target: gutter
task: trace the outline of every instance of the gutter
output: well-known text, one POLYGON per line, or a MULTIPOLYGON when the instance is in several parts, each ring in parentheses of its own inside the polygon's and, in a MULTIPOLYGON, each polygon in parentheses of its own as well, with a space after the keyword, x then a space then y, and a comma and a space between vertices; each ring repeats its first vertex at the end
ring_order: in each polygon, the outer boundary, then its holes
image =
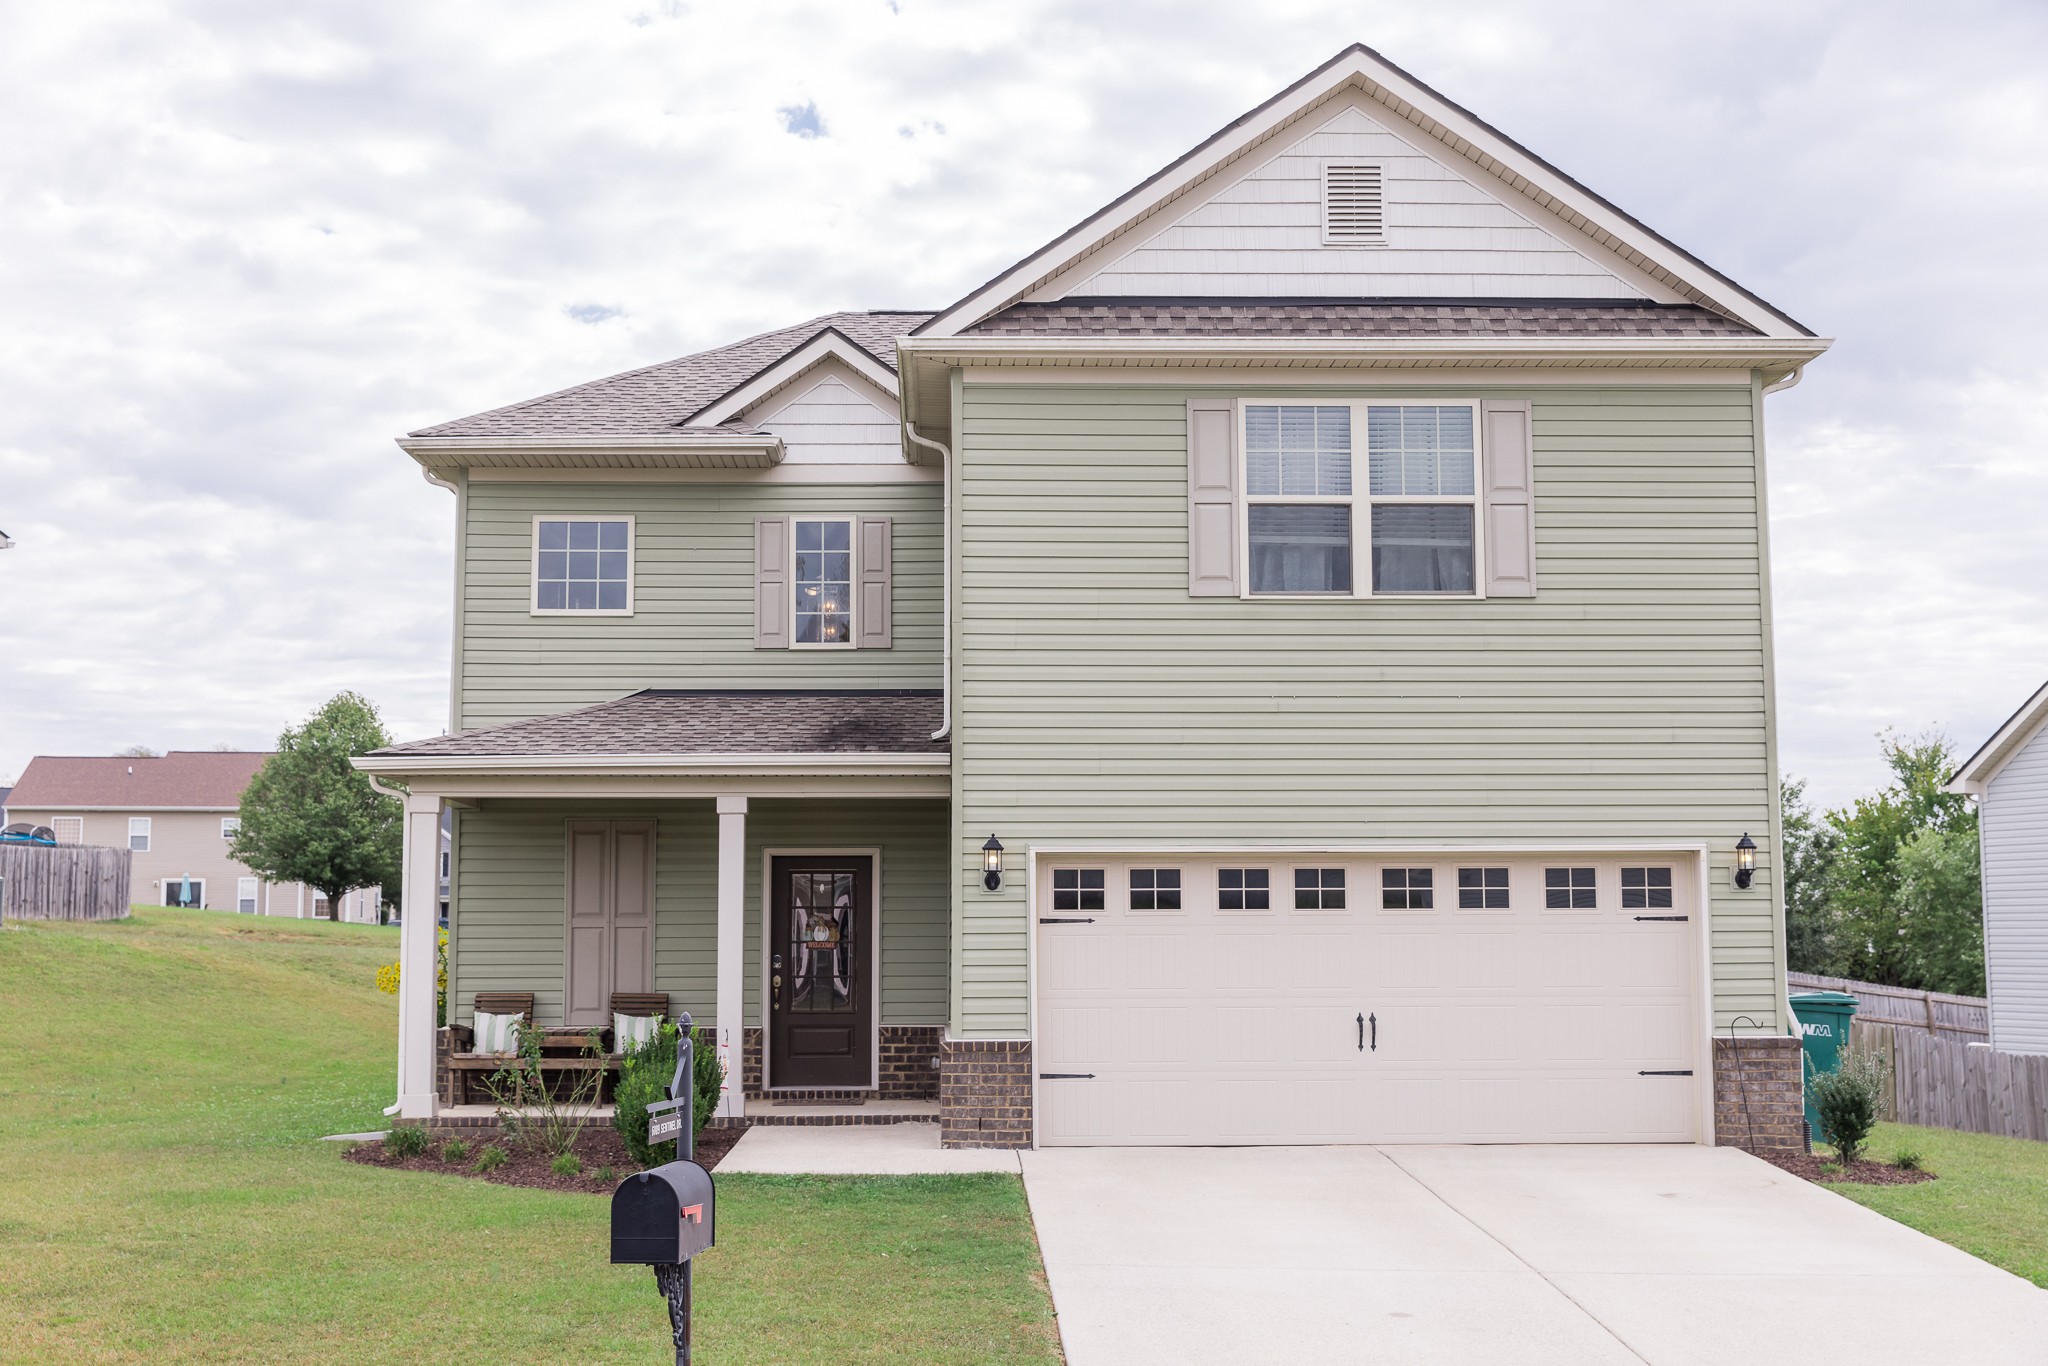
POLYGON ((951 722, 951 702, 950 687, 953 641, 951 610, 953 548, 951 544, 951 517, 953 490, 953 455, 945 444, 919 435, 907 419, 903 424, 905 435, 911 441, 938 453, 942 470, 943 496, 942 505, 942 718, 940 727, 930 735, 934 741, 948 738, 951 722))
POLYGON ((1085 364, 1324 367, 1334 364, 1390 365, 1408 368, 1437 363, 1480 367, 1637 364, 1653 367, 1686 368, 1708 365, 1755 369, 1776 363, 1800 367, 1831 348, 1826 338, 1740 337, 1682 338, 1490 337, 1450 338, 1406 337, 1218 337, 992 336, 905 339, 898 344, 903 355, 944 363, 981 366, 1010 359, 1025 365, 1085 364))
POLYGON ((367 755, 351 758, 351 766, 368 774, 387 775, 462 773, 538 773, 604 776, 632 774, 799 773, 861 775, 948 770, 952 759, 949 753, 786 753, 781 752, 624 755, 367 755))

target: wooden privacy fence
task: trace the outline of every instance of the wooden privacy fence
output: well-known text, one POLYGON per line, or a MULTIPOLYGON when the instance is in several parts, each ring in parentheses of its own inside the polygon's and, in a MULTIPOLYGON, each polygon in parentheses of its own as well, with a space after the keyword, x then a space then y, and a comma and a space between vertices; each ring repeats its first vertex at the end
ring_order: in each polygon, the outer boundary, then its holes
POLYGON ((0 879, 4 879, 4 889, 0 889, 0 919, 110 920, 128 917, 131 855, 128 850, 93 846, 0 844, 0 879))
POLYGON ((1920 1031, 1965 1043, 1989 1041, 1988 1002, 1983 998, 1944 994, 1801 973, 1787 973, 1789 992, 1828 990, 1846 993, 1858 997, 1857 1021, 1867 1020, 1920 1031))
POLYGON ((1881 1052, 1891 1064, 1894 1092, 1886 1117, 1905 1123, 2048 1142, 2048 1056, 2012 1054, 1934 1036, 1921 1029, 1901 1028, 1857 1019, 1852 1026, 1851 1047, 1881 1052))

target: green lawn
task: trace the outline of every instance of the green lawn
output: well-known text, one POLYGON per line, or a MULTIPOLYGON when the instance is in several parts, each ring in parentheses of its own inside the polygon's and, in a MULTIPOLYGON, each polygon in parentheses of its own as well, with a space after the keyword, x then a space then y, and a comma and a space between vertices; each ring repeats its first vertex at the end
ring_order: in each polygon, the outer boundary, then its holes
POLYGON ((1866 1186, 1830 1183, 1828 1189, 2048 1288, 2048 1143, 1887 1123, 1879 1125, 1870 1142, 1869 1156, 1889 1163, 1901 1148, 1917 1151, 1939 1180, 1908 1186, 1866 1186))
MULTIPOLYGON (((396 930, 157 908, 109 925, 9 924, 0 935, 0 1356, 12 1362, 344 1361, 669 1362, 665 1311, 646 1268, 610 1267, 603 1198, 520 1190, 452 1176, 388 1172, 347 1163, 319 1135, 383 1127, 394 1067, 395 999, 373 990, 374 967, 396 957, 396 930)), ((720 1246, 697 1263, 700 1358, 715 1363, 1058 1362, 1057 1338, 1021 1188, 1015 1177, 786 1178, 735 1176, 719 1181, 720 1246)))

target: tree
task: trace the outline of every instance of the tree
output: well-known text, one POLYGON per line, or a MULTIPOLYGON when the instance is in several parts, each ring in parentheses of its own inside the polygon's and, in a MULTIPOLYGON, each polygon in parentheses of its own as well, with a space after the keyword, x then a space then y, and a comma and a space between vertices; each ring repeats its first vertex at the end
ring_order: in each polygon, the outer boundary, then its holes
POLYGON ((115 757, 132 757, 147 758, 162 757, 158 752, 145 745, 133 745, 117 752, 115 757))
POLYGON ((1899 859, 1899 897, 1907 934, 1906 967, 1921 989, 1976 996, 1984 995, 1986 987, 1978 829, 1972 824, 1967 827, 1921 830, 1902 848, 1899 859))
POLYGON ((1840 933, 1828 897, 1840 840, 1834 828, 1819 816, 1805 800, 1805 781, 1788 778, 1781 783, 1781 822, 1788 967, 1793 971, 1827 975, 1835 973, 1840 966, 1840 933))
MULTIPOLYGON (((1931 732, 1907 740, 1886 733, 1881 740, 1895 781, 1876 795, 1857 799, 1852 808, 1829 812, 1826 821, 1838 844, 1828 883, 1828 902, 1841 935, 1840 959, 1843 975, 1882 984, 1923 987, 1922 971, 1929 960, 1917 941, 1920 933, 1953 933, 1965 917, 1963 909, 1944 899, 1959 893, 1954 879, 1922 875, 1920 895, 1937 899, 1914 907, 1903 894, 1903 853, 1922 832, 1975 836, 1978 816, 1966 797, 1944 790, 1954 760, 1946 736, 1931 732)), ((1945 868, 1956 856, 1955 849, 1944 849, 1939 856, 1945 868)))
POLYGON ((387 905, 398 900, 402 861, 402 808, 399 802, 372 789, 366 775, 350 766, 350 758, 391 743, 374 706, 357 694, 345 691, 326 703, 300 726, 281 733, 275 752, 244 791, 240 808, 240 827, 231 844, 231 855, 268 880, 303 883, 326 895, 330 908, 337 908, 347 891, 380 886, 387 905))

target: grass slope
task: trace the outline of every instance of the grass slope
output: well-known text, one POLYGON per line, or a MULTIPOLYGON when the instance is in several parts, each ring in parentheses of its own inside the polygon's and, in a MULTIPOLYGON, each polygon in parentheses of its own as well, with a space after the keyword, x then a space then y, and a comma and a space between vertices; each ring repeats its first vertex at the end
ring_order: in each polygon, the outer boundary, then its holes
MULTIPOLYGON (((395 1000, 373 990, 374 968, 396 957, 395 929, 149 909, 122 923, 12 925, 0 932, 0 1353, 8 1360, 86 1362, 668 1361, 665 1314, 646 1270, 608 1265, 608 1209, 602 1198, 506 1188, 453 1176, 384 1172, 347 1163, 320 1135, 382 1127, 394 1066, 395 1000)), ((720 1246, 699 1262, 698 1344, 703 1359, 723 1363, 1058 1362, 1060 1353, 1020 1184, 1012 1177, 875 1179, 732 1177, 720 1179, 720 1246)))
POLYGON ((1889 1162, 1901 1148, 1916 1151, 1940 1180, 1908 1186, 1865 1186, 1833 1183, 1827 1188, 2048 1289, 2048 1143, 1888 1123, 1879 1125, 1870 1142, 1870 1156, 1889 1162))

